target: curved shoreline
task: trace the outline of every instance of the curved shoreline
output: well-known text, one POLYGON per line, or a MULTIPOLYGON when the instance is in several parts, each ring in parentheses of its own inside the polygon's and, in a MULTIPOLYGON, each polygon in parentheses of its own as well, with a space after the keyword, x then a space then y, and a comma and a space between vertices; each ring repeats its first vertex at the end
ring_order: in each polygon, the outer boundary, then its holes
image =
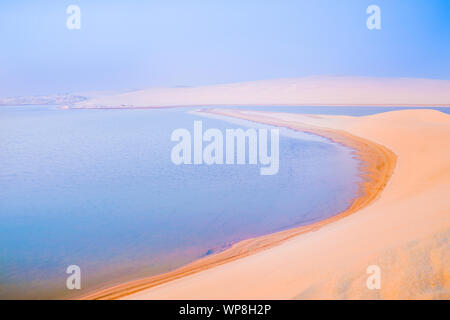
POLYGON ((359 197, 355 198, 352 203, 346 210, 331 217, 311 224, 241 241, 226 250, 211 256, 205 257, 172 271, 159 275, 131 281, 91 293, 80 298, 82 299, 118 299, 143 290, 147 289, 193 274, 236 260, 275 246, 298 235, 317 230, 327 225, 350 215, 367 206, 377 199, 386 185, 394 170, 396 163, 396 155, 386 147, 371 141, 356 136, 341 130, 336 130, 304 125, 263 116, 248 116, 238 110, 219 110, 213 109, 199 112, 202 113, 209 113, 273 125, 310 133, 318 135, 355 150, 356 157, 361 161, 360 174, 364 180, 359 184, 359 197))

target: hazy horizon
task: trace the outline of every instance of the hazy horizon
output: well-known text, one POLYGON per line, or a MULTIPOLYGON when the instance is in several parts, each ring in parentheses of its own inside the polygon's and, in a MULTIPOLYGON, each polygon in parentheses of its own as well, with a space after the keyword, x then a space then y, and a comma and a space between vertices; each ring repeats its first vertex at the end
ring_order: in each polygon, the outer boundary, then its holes
POLYGON ((413 0, 401 3, 383 0, 349 0, 338 2, 330 0, 310 1, 248 1, 244 3, 236 1, 217 2, 201 1, 97 1, 77 0, 53 2, 48 0, 33 1, 21 0, 0 3, 0 35, 4 42, 0 55, 0 97, 137 89, 151 87, 195 86, 259 80, 323 75, 423 78, 450 80, 450 42, 449 1, 441 0, 427 1, 413 0), (381 10, 381 30, 369 30, 366 26, 367 6, 377 4, 381 10), (67 7, 74 4, 81 8, 81 30, 70 30, 66 27, 67 7))

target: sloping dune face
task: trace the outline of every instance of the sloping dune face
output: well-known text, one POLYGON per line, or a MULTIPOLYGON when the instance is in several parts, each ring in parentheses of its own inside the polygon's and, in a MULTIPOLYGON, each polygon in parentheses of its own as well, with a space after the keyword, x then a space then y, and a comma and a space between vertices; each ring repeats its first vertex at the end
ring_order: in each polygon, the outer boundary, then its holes
POLYGON ((450 116, 433 110, 404 110, 364 117, 332 116, 310 116, 280 113, 227 110, 226 115, 277 125, 288 125, 293 128, 311 128, 348 133, 379 144, 391 150, 396 156, 395 169, 389 182, 377 199, 359 211, 315 231, 304 233, 277 246, 231 262, 124 297, 131 299, 158 299, 162 298, 203 299, 374 299, 419 298, 450 299, 450 252, 449 248, 450 226, 450 116), (369 266, 379 267, 381 277, 379 289, 369 289, 367 283, 369 266))
POLYGON ((450 100, 450 81, 440 80, 397 78, 343 77, 309 77, 305 78, 281 79, 195 87, 169 88, 154 88, 113 95, 98 97, 77 104, 76 107, 93 108, 160 107, 213 105, 369 105, 395 105, 399 106, 418 105, 448 105, 450 100))

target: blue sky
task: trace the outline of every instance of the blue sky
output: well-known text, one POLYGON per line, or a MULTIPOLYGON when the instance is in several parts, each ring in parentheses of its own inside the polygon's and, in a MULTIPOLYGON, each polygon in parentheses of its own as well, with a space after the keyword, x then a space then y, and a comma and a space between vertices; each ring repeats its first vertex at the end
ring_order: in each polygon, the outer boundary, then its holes
POLYGON ((2 41, 0 52, 0 96, 6 96, 101 90, 131 89, 155 86, 197 85, 315 75, 353 75, 450 79, 450 0, 406 0, 402 1, 382 0, 311 0, 307 1, 267 0, 179 0, 120 1, 114 0, 73 0, 67 1, 17 0, 0 2, 0 37, 2 41), (369 31, 366 27, 366 7, 376 3, 381 9, 382 29, 369 31), (66 26, 66 7, 76 3, 81 9, 81 30, 68 30, 66 26))

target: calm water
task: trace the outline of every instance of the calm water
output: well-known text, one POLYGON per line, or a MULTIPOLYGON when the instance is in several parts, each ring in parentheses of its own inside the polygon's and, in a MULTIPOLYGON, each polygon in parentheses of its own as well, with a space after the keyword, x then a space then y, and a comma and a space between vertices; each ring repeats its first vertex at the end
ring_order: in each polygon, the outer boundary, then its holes
POLYGON ((186 113, 186 109, 150 110, 59 110, 49 107, 2 107, 0 114, 0 298, 62 298, 73 296, 74 292, 65 289, 66 267, 73 264, 80 266, 82 271, 82 294, 97 287, 168 271, 210 253, 223 249, 231 243, 250 237, 269 233, 323 219, 344 210, 357 194, 358 161, 353 158, 352 151, 317 136, 283 130, 280 141, 280 170, 276 176, 261 176, 257 165, 174 166, 169 157, 174 143, 169 140, 173 130, 179 128, 192 129, 194 120, 203 120, 204 128, 233 128, 259 125, 244 121, 213 119, 186 113))

